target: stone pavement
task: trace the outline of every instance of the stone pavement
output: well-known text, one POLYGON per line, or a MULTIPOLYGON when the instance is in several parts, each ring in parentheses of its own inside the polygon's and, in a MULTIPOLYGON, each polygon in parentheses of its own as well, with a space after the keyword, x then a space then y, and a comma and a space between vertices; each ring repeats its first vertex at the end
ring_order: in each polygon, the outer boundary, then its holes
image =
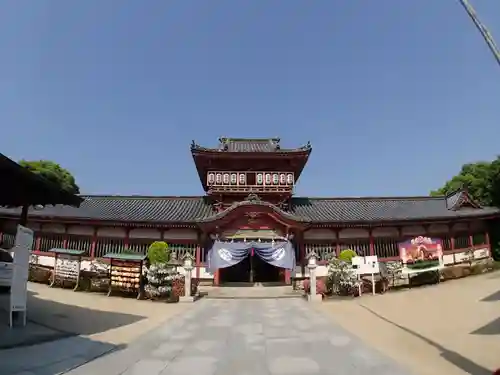
MULTIPOLYGON (((410 375, 395 362, 369 347, 298 298, 273 300, 201 300, 180 317, 160 327, 153 332, 144 336, 126 348, 101 357, 82 366, 65 373, 72 375, 155 375, 159 374, 172 375, 274 375, 341 374, 410 375)), ((41 371, 22 375, 55 375, 41 371)))

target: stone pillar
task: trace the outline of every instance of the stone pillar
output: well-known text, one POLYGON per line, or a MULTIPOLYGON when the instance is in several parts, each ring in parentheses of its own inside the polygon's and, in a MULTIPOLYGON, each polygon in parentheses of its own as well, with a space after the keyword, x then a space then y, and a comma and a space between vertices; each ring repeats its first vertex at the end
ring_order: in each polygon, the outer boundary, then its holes
POLYGON ((194 260, 193 256, 189 253, 187 253, 183 260, 184 260, 183 266, 185 275, 185 287, 184 296, 180 296, 179 301, 180 302, 194 302, 195 297, 191 295, 191 284, 193 265, 193 260, 194 260))
POLYGON ((318 302, 322 301, 322 296, 317 294, 316 283, 316 278, 317 258, 317 254, 313 251, 307 255, 308 262, 307 266, 309 270, 310 289, 310 293, 307 297, 309 302, 318 302))

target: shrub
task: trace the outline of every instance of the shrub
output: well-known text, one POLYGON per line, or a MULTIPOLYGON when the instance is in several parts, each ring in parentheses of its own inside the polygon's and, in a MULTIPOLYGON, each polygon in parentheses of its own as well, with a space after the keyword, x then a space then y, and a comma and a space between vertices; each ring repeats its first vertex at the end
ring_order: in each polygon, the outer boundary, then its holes
POLYGON ((359 286, 359 281, 356 273, 351 264, 336 258, 332 258, 329 263, 328 270, 328 274, 326 286, 327 291, 339 295, 353 295, 357 290, 359 286))
POLYGON ((173 286, 174 282, 182 277, 180 274, 176 272, 174 268, 167 266, 166 264, 156 263, 147 268, 145 274, 147 282, 145 286, 145 291, 148 298, 155 299, 170 297, 173 293, 173 286))
POLYGON ((444 280, 447 280, 460 278, 464 276, 464 268, 466 267, 460 266, 449 266, 447 267, 446 267, 441 270, 441 274, 444 280))
POLYGON ((352 261, 352 258, 357 256, 356 252, 354 250, 350 249, 346 249, 346 250, 341 251, 339 255, 339 260, 349 263, 353 262, 352 261))
POLYGON ((29 269, 28 280, 34 282, 45 284, 49 284, 50 281, 52 277, 52 269, 49 269, 41 266, 33 265, 30 264, 29 269))
POLYGON ((160 264, 165 264, 169 262, 170 258, 170 251, 167 243, 163 241, 154 241, 150 246, 147 253, 148 258, 151 265, 160 264))
POLYGON ((419 273, 415 275, 410 278, 410 285, 413 286, 418 286, 430 284, 435 284, 439 282, 440 274, 439 272, 433 271, 428 271, 430 272, 425 272, 419 273))

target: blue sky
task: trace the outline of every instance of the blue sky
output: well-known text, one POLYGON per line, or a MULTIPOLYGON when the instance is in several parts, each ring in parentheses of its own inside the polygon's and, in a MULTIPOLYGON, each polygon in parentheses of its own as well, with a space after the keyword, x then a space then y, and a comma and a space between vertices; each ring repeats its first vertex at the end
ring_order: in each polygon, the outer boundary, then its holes
MULTIPOLYGON (((83 193, 107 194, 189 195, 203 194, 189 149, 192 138, 202 145, 215 146, 219 136, 248 137, 281 137, 283 146, 297 147, 311 140, 313 152, 297 188, 297 195, 330 196, 424 195, 456 173, 464 162, 491 159, 499 152, 500 69, 457 0, 381 1, 355 0, 146 0, 25 1, 4 0, 0 14, 0 94, 1 152, 15 159, 51 159, 74 173, 83 193)), ((485 25, 500 39, 500 1, 472 0, 485 25)))

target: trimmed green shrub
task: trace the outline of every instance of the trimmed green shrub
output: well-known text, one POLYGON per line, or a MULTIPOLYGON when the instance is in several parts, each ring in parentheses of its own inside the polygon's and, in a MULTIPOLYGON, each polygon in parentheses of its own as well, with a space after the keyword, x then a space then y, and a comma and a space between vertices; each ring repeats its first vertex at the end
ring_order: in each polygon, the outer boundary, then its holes
POLYGON ((156 264, 167 264, 170 260, 170 251, 167 243, 163 241, 154 241, 150 246, 148 250, 147 255, 151 265, 156 264))
POLYGON ((349 263, 351 263, 353 257, 357 256, 356 252, 354 250, 350 249, 347 249, 340 252, 339 257, 340 260, 349 263))

